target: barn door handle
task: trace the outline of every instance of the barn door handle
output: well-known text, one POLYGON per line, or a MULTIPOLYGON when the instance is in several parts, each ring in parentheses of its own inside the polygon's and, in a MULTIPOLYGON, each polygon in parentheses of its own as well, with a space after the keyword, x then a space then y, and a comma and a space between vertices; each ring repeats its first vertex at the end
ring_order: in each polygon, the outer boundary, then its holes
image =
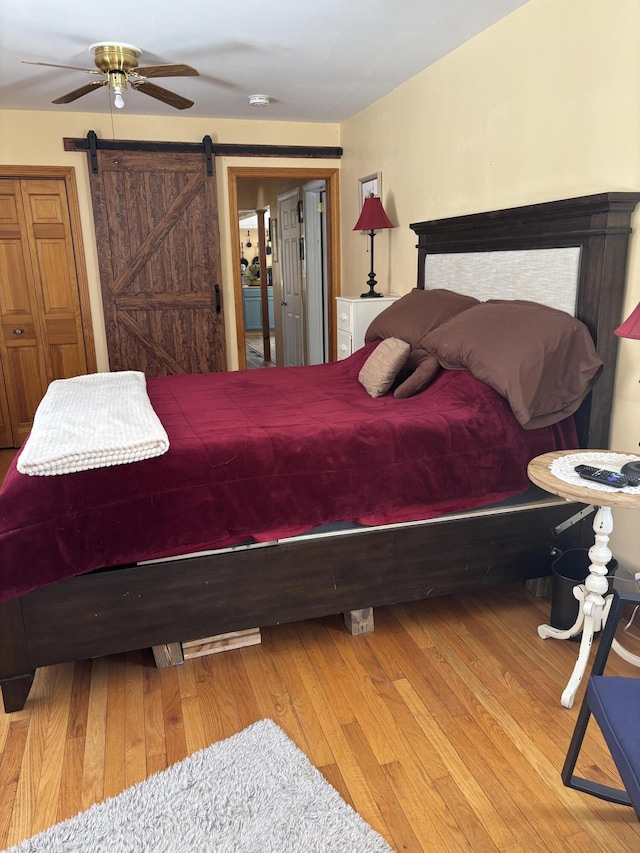
POLYGON ((25 330, 24 328, 17 328, 13 329, 13 334, 16 335, 20 335, 24 334, 25 330))
POLYGON ((214 284, 215 296, 215 308, 216 314, 220 314, 221 310, 221 303, 220 288, 218 284, 214 284))

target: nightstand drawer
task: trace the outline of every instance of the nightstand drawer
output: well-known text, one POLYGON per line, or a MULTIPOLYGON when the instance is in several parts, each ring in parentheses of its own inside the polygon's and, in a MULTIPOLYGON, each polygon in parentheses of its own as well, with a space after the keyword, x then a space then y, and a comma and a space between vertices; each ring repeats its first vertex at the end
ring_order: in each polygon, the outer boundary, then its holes
POLYGON ((351 335, 347 332, 339 330, 337 334, 337 359, 341 360, 351 355, 353 351, 353 344, 351 335))
POLYGON ((337 306, 337 329, 350 333, 353 326, 353 308, 352 304, 342 299, 338 299, 337 306))

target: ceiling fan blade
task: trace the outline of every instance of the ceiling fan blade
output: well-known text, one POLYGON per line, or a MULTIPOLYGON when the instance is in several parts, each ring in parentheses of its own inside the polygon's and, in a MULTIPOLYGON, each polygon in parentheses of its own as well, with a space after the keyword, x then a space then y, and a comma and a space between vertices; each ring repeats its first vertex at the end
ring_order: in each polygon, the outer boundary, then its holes
POLYGON ((148 78, 159 77, 172 77, 195 76, 199 76, 199 72, 194 68, 185 64, 175 64, 173 65, 162 65, 139 68, 132 69, 132 73, 148 78))
POLYGON ((194 102, 168 90, 151 83, 143 81, 139 83, 132 83, 132 87, 138 91, 155 98, 177 109, 187 109, 193 106, 194 102))
POLYGON ((82 71, 86 73, 95 74, 100 74, 101 72, 95 69, 88 69, 84 67, 73 66, 69 65, 65 65, 43 62, 39 62, 22 60, 21 62, 24 64, 29 64, 33 65, 50 67, 59 68, 82 71))
POLYGON ((64 95, 52 101, 53 104, 67 104, 72 102, 94 90, 95 88, 107 85, 107 80, 101 81, 94 81, 64 95))

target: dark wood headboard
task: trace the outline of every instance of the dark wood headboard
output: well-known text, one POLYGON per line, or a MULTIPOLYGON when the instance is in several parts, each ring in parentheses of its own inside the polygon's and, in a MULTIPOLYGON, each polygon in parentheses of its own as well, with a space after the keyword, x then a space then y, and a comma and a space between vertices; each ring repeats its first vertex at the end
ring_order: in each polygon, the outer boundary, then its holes
POLYGON ((576 415, 581 447, 608 448, 618 340, 613 331, 620 324, 624 295, 631 217, 640 198, 640 192, 609 192, 558 201, 410 224, 418 239, 417 287, 425 288, 425 256, 429 254, 576 247, 580 249, 579 277, 576 316, 586 324, 594 339, 598 352, 604 363, 604 370, 594 389, 576 415))

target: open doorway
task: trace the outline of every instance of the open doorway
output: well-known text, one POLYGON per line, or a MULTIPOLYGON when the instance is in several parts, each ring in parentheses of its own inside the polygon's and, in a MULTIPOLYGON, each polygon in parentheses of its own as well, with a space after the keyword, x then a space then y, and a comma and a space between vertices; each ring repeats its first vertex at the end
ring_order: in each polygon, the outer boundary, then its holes
POLYGON ((273 250, 276 222, 272 220, 269 206, 258 211, 251 208, 244 208, 240 200, 239 205, 240 253, 243 321, 245 340, 246 369, 253 369, 276 366, 276 346, 273 293, 273 271, 278 269, 277 252, 273 250))
MULTIPOLYGON (((247 185, 255 188, 255 208, 263 210, 269 207, 272 217, 277 208, 277 195, 294 186, 311 186, 323 211, 323 248, 326 266, 324 273, 326 279, 325 308, 319 312, 311 308, 314 326, 309 336, 310 348, 305 345, 303 363, 318 361, 318 340, 323 341, 324 360, 335 359, 335 312, 333 308, 336 296, 340 294, 339 223, 339 169, 315 167, 302 168, 282 167, 228 167, 230 223, 231 239, 234 247, 239 247, 242 241, 239 212, 247 207, 245 196, 247 185), (272 205, 267 204, 272 195, 272 205)), ((242 266, 238 263, 233 267, 239 369, 247 368, 247 337, 244 320, 242 280, 242 266)), ((273 292, 275 338, 282 340, 283 333, 281 308, 282 298, 281 280, 274 263, 273 292)), ((283 348, 276 345, 274 354, 278 364, 283 364, 283 348)), ((304 309, 307 310, 307 300, 304 296, 304 309)), ((276 245, 272 244, 273 251, 277 251, 276 245)))

